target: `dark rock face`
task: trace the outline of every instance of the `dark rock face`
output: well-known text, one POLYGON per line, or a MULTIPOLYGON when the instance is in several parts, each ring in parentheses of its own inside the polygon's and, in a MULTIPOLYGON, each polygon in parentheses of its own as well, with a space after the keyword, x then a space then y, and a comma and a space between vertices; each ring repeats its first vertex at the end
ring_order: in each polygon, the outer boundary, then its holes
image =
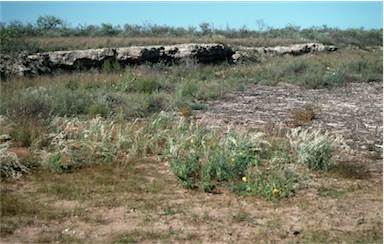
POLYGON ((21 52, 17 57, 13 58, 7 55, 0 56, 0 72, 1 78, 5 78, 15 76, 33 76, 47 74, 51 73, 57 70, 70 70, 96 68, 100 68, 106 62, 117 62, 123 66, 130 65, 139 65, 148 62, 153 63, 162 62, 170 64, 177 64, 184 60, 192 59, 199 63, 214 63, 227 62, 232 64, 247 60, 256 61, 260 61, 260 55, 299 55, 308 53, 327 52, 335 51, 337 48, 333 46, 326 46, 322 44, 312 43, 308 44, 298 44, 287 47, 259 48, 240 47, 238 52, 234 52, 232 48, 228 46, 220 44, 186 44, 167 46, 138 46, 114 48, 108 48, 81 50, 63 51, 40 53, 30 55, 26 52, 21 52))

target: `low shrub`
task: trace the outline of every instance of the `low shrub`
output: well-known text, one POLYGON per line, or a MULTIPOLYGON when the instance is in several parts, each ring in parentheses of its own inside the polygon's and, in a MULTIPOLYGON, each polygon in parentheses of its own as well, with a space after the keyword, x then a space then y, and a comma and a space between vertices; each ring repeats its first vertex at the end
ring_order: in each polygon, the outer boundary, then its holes
MULTIPOLYGON (((10 140, 0 143, 0 173, 1 177, 8 177, 17 179, 21 177, 23 174, 27 174, 30 170, 24 165, 20 162, 18 156, 14 153, 8 150, 11 145, 11 141, 8 141, 10 140)), ((6 135, 2 135, 1 134, 0 139, 2 142, 4 137, 5 138, 10 137, 6 135)))
POLYGON ((28 88, 24 90, 18 90, 14 92, 12 96, 8 97, 8 99, 2 101, 2 111, 9 120, 14 123, 20 125, 28 122, 41 123, 45 123, 45 121, 49 119, 53 111, 53 100, 46 91, 47 89, 43 87, 40 87, 36 89, 28 88))
POLYGON ((291 114, 290 119, 287 123, 289 126, 294 127, 302 126, 315 119, 318 113, 321 112, 321 109, 310 104, 306 104, 303 108, 296 108, 291 110, 291 114))
POLYGON ((322 170, 329 170, 334 163, 332 155, 336 148, 343 146, 344 142, 342 138, 338 137, 331 136, 329 132, 322 133, 322 132, 318 130, 311 132, 309 130, 298 127, 292 130, 287 135, 290 141, 291 146, 296 150, 297 158, 299 162, 307 165, 309 169, 322 170))
POLYGON ((217 184, 226 186, 228 189, 239 194, 252 195, 257 195, 267 199, 277 199, 281 197, 289 196, 294 188, 299 178, 298 173, 292 170, 287 170, 288 166, 292 166, 289 147, 278 147, 272 148, 268 142, 264 141, 260 134, 245 135, 237 132, 230 132, 224 135, 216 131, 207 130, 202 128, 192 122, 188 124, 178 123, 169 125, 166 135, 167 140, 165 146, 165 157, 174 175, 182 186, 193 189, 200 189, 207 192, 215 191, 217 184))

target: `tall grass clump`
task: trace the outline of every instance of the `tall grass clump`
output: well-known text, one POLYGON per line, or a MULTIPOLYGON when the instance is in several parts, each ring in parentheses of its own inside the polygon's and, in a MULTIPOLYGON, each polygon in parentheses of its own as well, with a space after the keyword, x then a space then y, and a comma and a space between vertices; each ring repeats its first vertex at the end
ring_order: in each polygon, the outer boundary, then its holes
POLYGON ((23 146, 29 146, 33 141, 46 131, 46 126, 49 124, 53 110, 51 97, 48 96, 44 87, 40 87, 37 89, 30 88, 13 93, 15 94, 7 99, 2 100, 2 109, 1 113, 4 114, 6 118, 9 122, 12 128, 9 135, 23 146))
POLYGON ((30 170, 24 165, 20 162, 18 157, 16 153, 11 152, 8 150, 12 143, 9 139, 9 135, 0 135, 0 176, 3 177, 8 177, 17 179, 19 178, 24 174, 29 173, 30 170), (3 142, 1 142, 5 139, 7 139, 7 141, 3 142))
POLYGON ((333 152, 339 147, 343 146, 344 142, 342 138, 333 136, 328 132, 323 133, 318 130, 311 132, 309 130, 298 127, 292 130, 286 135, 289 139, 291 146, 296 150, 297 156, 298 161, 308 166, 308 168, 316 170, 329 170, 334 164, 333 156, 333 152))
POLYGON ((114 121, 107 120, 99 116, 89 120, 81 120, 77 118, 55 117, 52 121, 50 125, 52 132, 47 136, 51 144, 42 150, 36 150, 42 159, 43 166, 54 172, 60 172, 64 170, 83 167, 88 165, 108 163, 113 161, 124 153, 123 148, 131 142, 131 134, 128 129, 128 126, 116 124, 114 121))

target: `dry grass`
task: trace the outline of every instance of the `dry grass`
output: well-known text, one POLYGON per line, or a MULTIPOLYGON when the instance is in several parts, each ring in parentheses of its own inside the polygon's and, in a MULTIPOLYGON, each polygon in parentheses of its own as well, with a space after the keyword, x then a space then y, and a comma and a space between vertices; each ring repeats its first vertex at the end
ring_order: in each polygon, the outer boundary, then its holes
POLYGON ((291 111, 291 116, 290 120, 287 121, 287 125, 291 127, 297 127, 305 125, 311 121, 315 119, 317 114, 321 113, 321 108, 319 107, 315 107, 312 105, 308 104, 301 108, 296 108, 291 111))

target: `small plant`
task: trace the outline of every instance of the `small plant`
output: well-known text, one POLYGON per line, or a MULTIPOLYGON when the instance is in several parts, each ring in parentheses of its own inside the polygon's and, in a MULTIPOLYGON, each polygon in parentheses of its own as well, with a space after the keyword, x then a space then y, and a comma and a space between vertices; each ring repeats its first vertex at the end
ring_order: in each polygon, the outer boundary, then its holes
POLYGON ((329 132, 322 133, 318 130, 311 132, 308 130, 299 127, 292 130, 287 135, 290 141, 291 146, 296 150, 297 157, 298 161, 307 165, 309 169, 322 170, 328 170, 333 165, 332 154, 336 148, 343 145, 344 143, 343 139, 339 137, 335 137, 331 136, 329 132))
POLYGON ((175 176, 183 187, 189 188, 193 189, 198 187, 197 181, 201 179, 201 169, 202 165, 201 164, 199 155, 195 155, 197 154, 193 151, 189 153, 186 158, 180 158, 176 157, 170 164, 170 168, 175 176))
MULTIPOLYGON (((11 141, 7 140, 9 141, 2 142, 0 145, 0 169, 1 177, 8 177, 17 179, 19 178, 24 174, 25 174, 29 173, 29 169, 21 163, 20 164, 18 156, 14 153, 9 151, 9 146, 10 148, 11 141)), ((5 135, 1 135, 0 137, 1 141, 3 138, 7 138, 10 136, 5 135)))
POLYGON ((292 110, 291 113, 291 118, 289 122, 288 120, 288 125, 292 127, 295 127, 302 126, 315 119, 317 114, 322 110, 319 108, 314 107, 313 105, 308 105, 308 104, 303 107, 305 108, 297 108, 292 110))
POLYGON ((69 168, 67 166, 63 164, 63 154, 59 152, 49 157, 49 158, 46 164, 49 170, 54 173, 58 173, 63 171, 64 170, 69 168))

